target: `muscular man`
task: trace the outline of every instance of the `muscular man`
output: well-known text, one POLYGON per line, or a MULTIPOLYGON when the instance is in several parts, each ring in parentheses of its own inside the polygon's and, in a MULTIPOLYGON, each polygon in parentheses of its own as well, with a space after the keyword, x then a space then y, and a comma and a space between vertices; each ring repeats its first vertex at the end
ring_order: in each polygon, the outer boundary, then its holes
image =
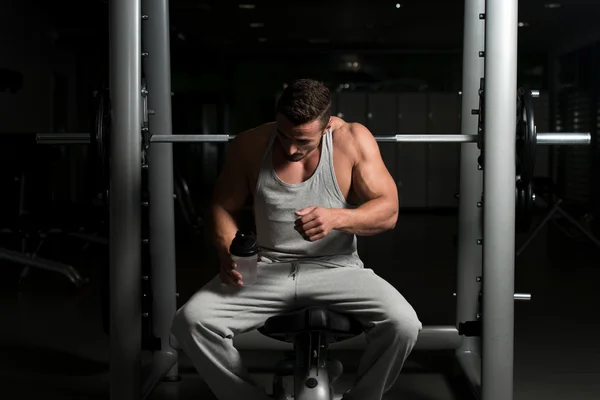
POLYGON ((269 317, 298 308, 320 305, 352 316, 364 326, 368 344, 360 362, 353 388, 345 395, 344 400, 380 400, 394 383, 422 328, 415 311, 400 293, 371 269, 365 268, 357 253, 356 236, 374 235, 394 228, 398 212, 397 188, 382 159, 375 139, 364 126, 331 116, 331 94, 321 82, 304 79, 294 82, 285 89, 277 104, 276 122, 266 124, 239 135, 228 148, 228 156, 216 187, 212 209, 214 236, 220 259, 220 274, 202 288, 177 312, 173 326, 174 336, 219 400, 265 400, 269 398, 249 376, 232 341, 234 336, 260 327, 269 317), (253 196, 257 238, 261 251, 257 283, 245 286, 230 257, 228 249, 238 229, 235 217, 249 196, 253 196))

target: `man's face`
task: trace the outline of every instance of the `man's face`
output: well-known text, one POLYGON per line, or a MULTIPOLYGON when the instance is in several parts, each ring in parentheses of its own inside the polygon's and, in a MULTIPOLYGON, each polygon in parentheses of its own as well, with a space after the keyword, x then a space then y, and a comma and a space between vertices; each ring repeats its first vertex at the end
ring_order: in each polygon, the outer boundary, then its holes
POLYGON ((310 154, 315 149, 319 146, 322 136, 329 130, 329 125, 323 128, 320 121, 316 120, 300 125, 294 125, 283 115, 279 114, 276 118, 277 137, 283 149, 287 160, 292 162, 296 162, 300 161, 310 154))

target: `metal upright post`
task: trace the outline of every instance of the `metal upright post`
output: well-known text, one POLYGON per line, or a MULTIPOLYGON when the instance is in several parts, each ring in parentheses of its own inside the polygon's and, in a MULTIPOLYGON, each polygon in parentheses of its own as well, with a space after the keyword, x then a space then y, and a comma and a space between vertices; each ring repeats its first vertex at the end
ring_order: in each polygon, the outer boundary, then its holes
POLYGON ((486 25, 485 138, 484 187, 483 283, 482 350, 482 400, 509 400, 513 399, 514 325, 514 275, 515 253, 515 156, 516 144, 515 136, 516 118, 518 15, 518 0, 487 0, 486 11, 486 25))
MULTIPOLYGON (((478 311, 480 286, 477 277, 481 276, 482 262, 482 247, 477 241, 482 238, 482 209, 478 204, 481 200, 481 194, 483 190, 483 174, 478 168, 478 157, 480 153, 475 143, 463 143, 461 146, 459 212, 457 274, 457 324, 476 320, 478 311)), ((478 54, 485 49, 485 21, 479 16, 485 12, 485 0, 465 0, 463 68, 461 131, 465 134, 478 131, 478 118, 470 112, 479 107, 479 96, 480 78, 484 78, 484 59, 478 54)), ((462 346, 457 350, 457 358, 476 396, 480 395, 481 376, 480 339, 476 337, 464 337, 462 346)))
POLYGON ((111 114, 112 118, 110 148, 110 233, 109 237, 110 265, 109 295, 110 303, 110 399, 140 399, 141 379, 141 184, 140 110, 141 73, 140 0, 111 0, 109 17, 110 71, 111 114))
MULTIPOLYGON (((151 271, 153 334, 159 341, 161 347, 153 353, 152 361, 144 371, 143 396, 147 397, 161 380, 166 377, 177 379, 177 351, 173 349, 169 341, 172 322, 176 309, 176 274, 173 169, 173 153, 172 144, 166 143, 158 146, 151 146, 148 151, 149 215, 149 242, 151 271)), ((143 63, 148 93, 148 109, 154 111, 148 116, 150 133, 172 135, 169 5, 168 0, 142 0, 143 18, 142 27, 143 49, 145 56, 143 63)))

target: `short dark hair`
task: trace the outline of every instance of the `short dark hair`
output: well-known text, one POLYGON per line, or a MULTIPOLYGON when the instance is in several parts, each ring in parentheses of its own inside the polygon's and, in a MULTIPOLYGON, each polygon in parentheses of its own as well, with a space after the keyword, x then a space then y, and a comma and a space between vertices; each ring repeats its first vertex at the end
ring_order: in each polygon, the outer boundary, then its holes
POLYGON ((299 79, 290 83, 284 90, 277 103, 276 112, 281 114, 287 118, 292 124, 299 125, 318 119, 324 128, 329 121, 331 114, 331 104, 332 106, 331 92, 322 82, 310 79, 299 79))

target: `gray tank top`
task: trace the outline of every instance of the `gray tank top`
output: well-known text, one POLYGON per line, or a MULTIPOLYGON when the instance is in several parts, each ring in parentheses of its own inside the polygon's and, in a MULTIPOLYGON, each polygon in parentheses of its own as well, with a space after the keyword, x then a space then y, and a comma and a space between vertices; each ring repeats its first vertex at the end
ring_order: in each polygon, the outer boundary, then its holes
POLYGON ((334 170, 332 134, 330 129, 323 137, 319 162, 313 175, 304 182, 297 184, 286 183, 279 178, 273 167, 273 149, 277 134, 271 136, 261 164, 254 200, 254 210, 257 233, 257 243, 261 250, 260 256, 271 262, 315 261, 331 267, 349 267, 362 268, 363 264, 357 253, 357 239, 355 235, 335 230, 322 239, 314 242, 307 241, 295 229, 296 211, 311 206, 318 206, 328 208, 354 208, 347 203, 338 185, 334 170))

